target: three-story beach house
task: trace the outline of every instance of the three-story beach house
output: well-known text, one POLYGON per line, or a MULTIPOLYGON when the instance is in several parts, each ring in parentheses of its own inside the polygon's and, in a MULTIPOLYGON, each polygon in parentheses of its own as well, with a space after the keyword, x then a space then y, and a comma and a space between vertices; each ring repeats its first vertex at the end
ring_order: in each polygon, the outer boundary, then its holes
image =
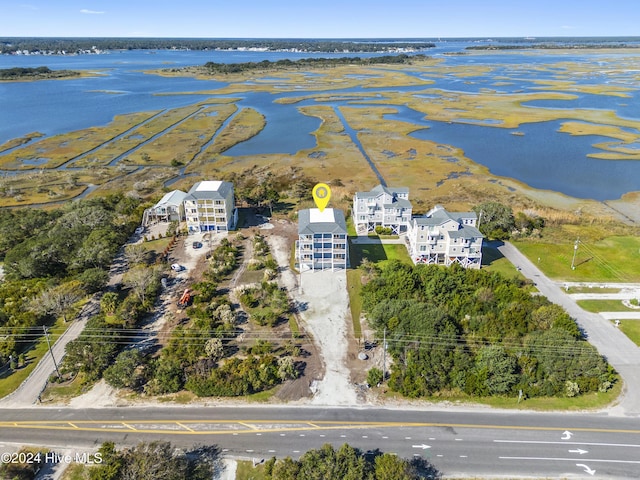
POLYGON ((300 271, 332 269, 344 269, 349 266, 348 259, 347 229, 344 215, 341 210, 326 208, 322 211, 316 208, 298 211, 298 229, 299 237, 296 243, 296 262, 300 271))
POLYGON ((407 248, 414 263, 420 263, 444 265, 450 265, 457 263, 466 268, 480 268, 482 257, 482 246, 483 236, 477 228, 477 215, 473 212, 447 212, 441 205, 437 205, 425 215, 413 217, 408 230, 406 238, 407 248))
POLYGON ((409 200, 409 189, 405 187, 386 187, 382 185, 378 185, 368 192, 357 192, 353 197, 352 215, 357 235, 366 235, 371 232, 375 232, 377 226, 390 229, 392 234, 397 235, 406 233, 412 216, 412 206, 409 200))
POLYGON ((202 181, 193 185, 184 200, 185 215, 189 232, 224 231, 233 230, 237 223, 237 211, 235 207, 234 188, 232 183, 223 181, 202 181))

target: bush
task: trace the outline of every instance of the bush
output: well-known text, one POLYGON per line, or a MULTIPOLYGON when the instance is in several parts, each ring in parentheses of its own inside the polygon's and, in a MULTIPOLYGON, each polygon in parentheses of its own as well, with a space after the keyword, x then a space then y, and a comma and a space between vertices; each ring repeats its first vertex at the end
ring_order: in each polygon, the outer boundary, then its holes
POLYGON ((84 271, 76 277, 77 279, 88 294, 95 293, 102 290, 106 285, 109 279, 109 274, 105 271, 99 268, 92 268, 84 271))
POLYGON ((392 233, 392 229, 389 227, 383 227, 379 225, 375 227, 375 232, 379 235, 391 235, 392 233))
POLYGON ((368 371, 367 378, 367 383, 371 386, 377 386, 377 385, 382 383, 384 379, 382 370, 379 369, 375 367, 373 367, 368 371))

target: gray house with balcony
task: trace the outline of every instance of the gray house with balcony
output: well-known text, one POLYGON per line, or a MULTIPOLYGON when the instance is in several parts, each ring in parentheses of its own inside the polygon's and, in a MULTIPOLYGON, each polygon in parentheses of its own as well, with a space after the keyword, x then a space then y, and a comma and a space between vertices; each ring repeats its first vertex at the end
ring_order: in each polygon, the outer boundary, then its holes
POLYGON ((331 208, 325 208, 322 212, 317 208, 301 210, 298 213, 298 229, 299 237, 296 243, 296 262, 300 271, 334 269, 344 269, 349 266, 347 232, 345 218, 342 211, 331 208))
POLYGON ((477 215, 473 212, 447 212, 441 205, 437 205, 424 216, 417 216, 412 219, 405 239, 410 256, 415 264, 422 263, 427 264, 450 265, 457 263, 466 268, 474 268, 479 269, 481 265, 483 236, 477 228, 477 215))
POLYGON ((409 189, 405 187, 389 187, 378 185, 368 192, 357 192, 353 197, 352 216, 357 235, 365 235, 375 231, 377 226, 391 229, 392 234, 399 235, 407 232, 412 214, 412 206, 409 200, 409 189))

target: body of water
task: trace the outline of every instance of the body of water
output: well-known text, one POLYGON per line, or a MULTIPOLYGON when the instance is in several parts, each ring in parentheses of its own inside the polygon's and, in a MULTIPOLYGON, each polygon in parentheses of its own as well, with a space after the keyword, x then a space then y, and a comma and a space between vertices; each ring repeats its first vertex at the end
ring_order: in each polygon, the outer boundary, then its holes
MULTIPOLYGON (((212 97, 208 95, 184 95, 179 93, 219 89, 224 86, 223 82, 182 78, 166 78, 145 74, 143 70, 201 65, 207 62, 230 63, 315 57, 343 57, 345 54, 317 54, 286 52, 139 51, 117 51, 101 55, 59 56, 0 56, 0 68, 48 66, 53 69, 99 70, 104 76, 66 80, 0 83, 0 143, 36 131, 52 135, 109 123, 115 115, 135 112, 162 110, 188 105, 212 97)), ((417 137, 462 148, 470 159, 489 168, 496 175, 514 178, 534 187, 557 191, 580 198, 615 199, 627 192, 640 190, 640 162, 590 159, 587 154, 596 152, 591 144, 612 139, 592 136, 572 136, 558 132, 560 121, 524 124, 518 130, 525 134, 517 137, 506 129, 468 124, 427 122, 424 115, 406 108, 399 108, 399 113, 387 118, 412 122, 430 128, 413 133, 417 137)), ((536 92, 534 80, 554 80, 561 69, 549 68, 551 64, 563 62, 585 63, 601 62, 604 71, 609 58, 630 53, 612 53, 603 58, 588 51, 559 55, 554 52, 484 52, 467 55, 447 55, 453 52, 461 52, 470 42, 440 42, 436 48, 425 53, 442 59, 442 66, 470 66, 469 75, 459 76, 458 72, 414 73, 420 77, 435 80, 432 86, 389 88, 418 94, 427 87, 467 93, 481 92, 487 89, 503 92, 536 92), (477 66, 491 66, 491 73, 482 73, 477 66)), ((278 153, 290 154, 315 147, 314 131, 320 126, 320 119, 301 114, 296 106, 273 103, 277 98, 298 94, 294 92, 275 93, 247 92, 236 95, 239 108, 254 108, 266 117, 267 127, 253 138, 225 152, 233 156, 278 153)), ((624 71, 618 79, 602 73, 579 79, 581 83, 618 82, 632 88, 629 98, 578 93, 575 100, 548 100, 526 102, 531 108, 603 109, 615 111, 620 117, 636 119, 640 89, 624 71)), ((355 88, 336 92, 355 94, 372 89, 355 88)), ((343 100, 322 102, 335 107, 345 105, 343 100)), ((352 54, 363 57, 377 54, 352 54)), ((430 95, 421 95, 431 102, 430 95)))

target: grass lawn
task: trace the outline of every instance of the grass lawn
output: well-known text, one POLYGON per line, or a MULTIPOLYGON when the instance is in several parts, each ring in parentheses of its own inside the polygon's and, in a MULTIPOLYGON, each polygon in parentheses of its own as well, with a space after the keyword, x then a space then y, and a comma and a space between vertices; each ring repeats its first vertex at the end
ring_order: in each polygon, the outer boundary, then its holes
POLYGON ((578 300, 576 303, 583 309, 589 312, 599 313, 600 312, 624 312, 635 311, 627 307, 623 304, 621 300, 615 300, 611 299, 607 300, 587 299, 589 300, 578 300))
MULTIPOLYGON (((26 365, 17 369, 16 371, 9 375, 0 379, 0 398, 4 397, 17 389, 33 370, 44 355, 48 354, 48 348, 46 340, 43 336, 33 344, 33 346, 25 352, 26 365)), ((52 343, 66 330, 70 323, 64 324, 62 319, 58 319, 56 323, 49 330, 50 336, 52 343)))
POLYGON ((361 288, 362 290, 361 274, 360 270, 354 269, 347 269, 347 284, 352 322, 353 322, 353 329, 355 338, 358 339, 362 337, 362 330, 360 321, 360 317, 362 309, 362 300, 360 296, 361 288))
POLYGON ((150 240, 142 243, 145 248, 150 251, 154 251, 158 254, 162 253, 172 240, 172 237, 165 237, 158 239, 154 240, 150 240))
POLYGON ((640 346, 640 320, 632 320, 626 319, 621 321, 618 327, 625 335, 637 345, 640 346))
POLYGON ((265 480, 264 469, 264 464, 258 465, 254 468, 252 461, 246 460, 237 460, 236 480, 265 480))
POLYGON ((288 317, 288 321, 289 327, 291 331, 292 336, 295 338, 299 337, 300 333, 300 331, 299 326, 294 315, 290 314, 288 317))
POLYGON ((520 272, 518 272, 514 265, 496 249, 485 247, 482 248, 482 268, 492 272, 496 272, 501 274, 507 278, 517 278, 524 279, 520 272))
POLYGON ((630 282, 640 282, 640 237, 630 236, 613 236, 591 243, 579 242, 574 264, 575 270, 571 269, 574 250, 574 239, 567 238, 565 242, 549 243, 526 241, 513 242, 515 246, 545 273, 550 278, 569 281, 630 282))
POLYGON ((400 244, 388 244, 377 243, 373 244, 350 244, 350 263, 352 268, 357 268, 361 263, 364 257, 375 263, 382 262, 388 260, 399 260, 408 264, 413 264, 405 246, 400 244))
POLYGON ((93 387, 94 383, 85 383, 85 379, 84 374, 79 373, 74 379, 67 383, 59 384, 49 383, 42 396, 43 403, 52 402, 65 402, 83 394, 93 387))
POLYGON ((567 293, 571 294, 576 293, 618 293, 622 290, 619 288, 608 288, 590 287, 570 287, 567 292, 567 293))

